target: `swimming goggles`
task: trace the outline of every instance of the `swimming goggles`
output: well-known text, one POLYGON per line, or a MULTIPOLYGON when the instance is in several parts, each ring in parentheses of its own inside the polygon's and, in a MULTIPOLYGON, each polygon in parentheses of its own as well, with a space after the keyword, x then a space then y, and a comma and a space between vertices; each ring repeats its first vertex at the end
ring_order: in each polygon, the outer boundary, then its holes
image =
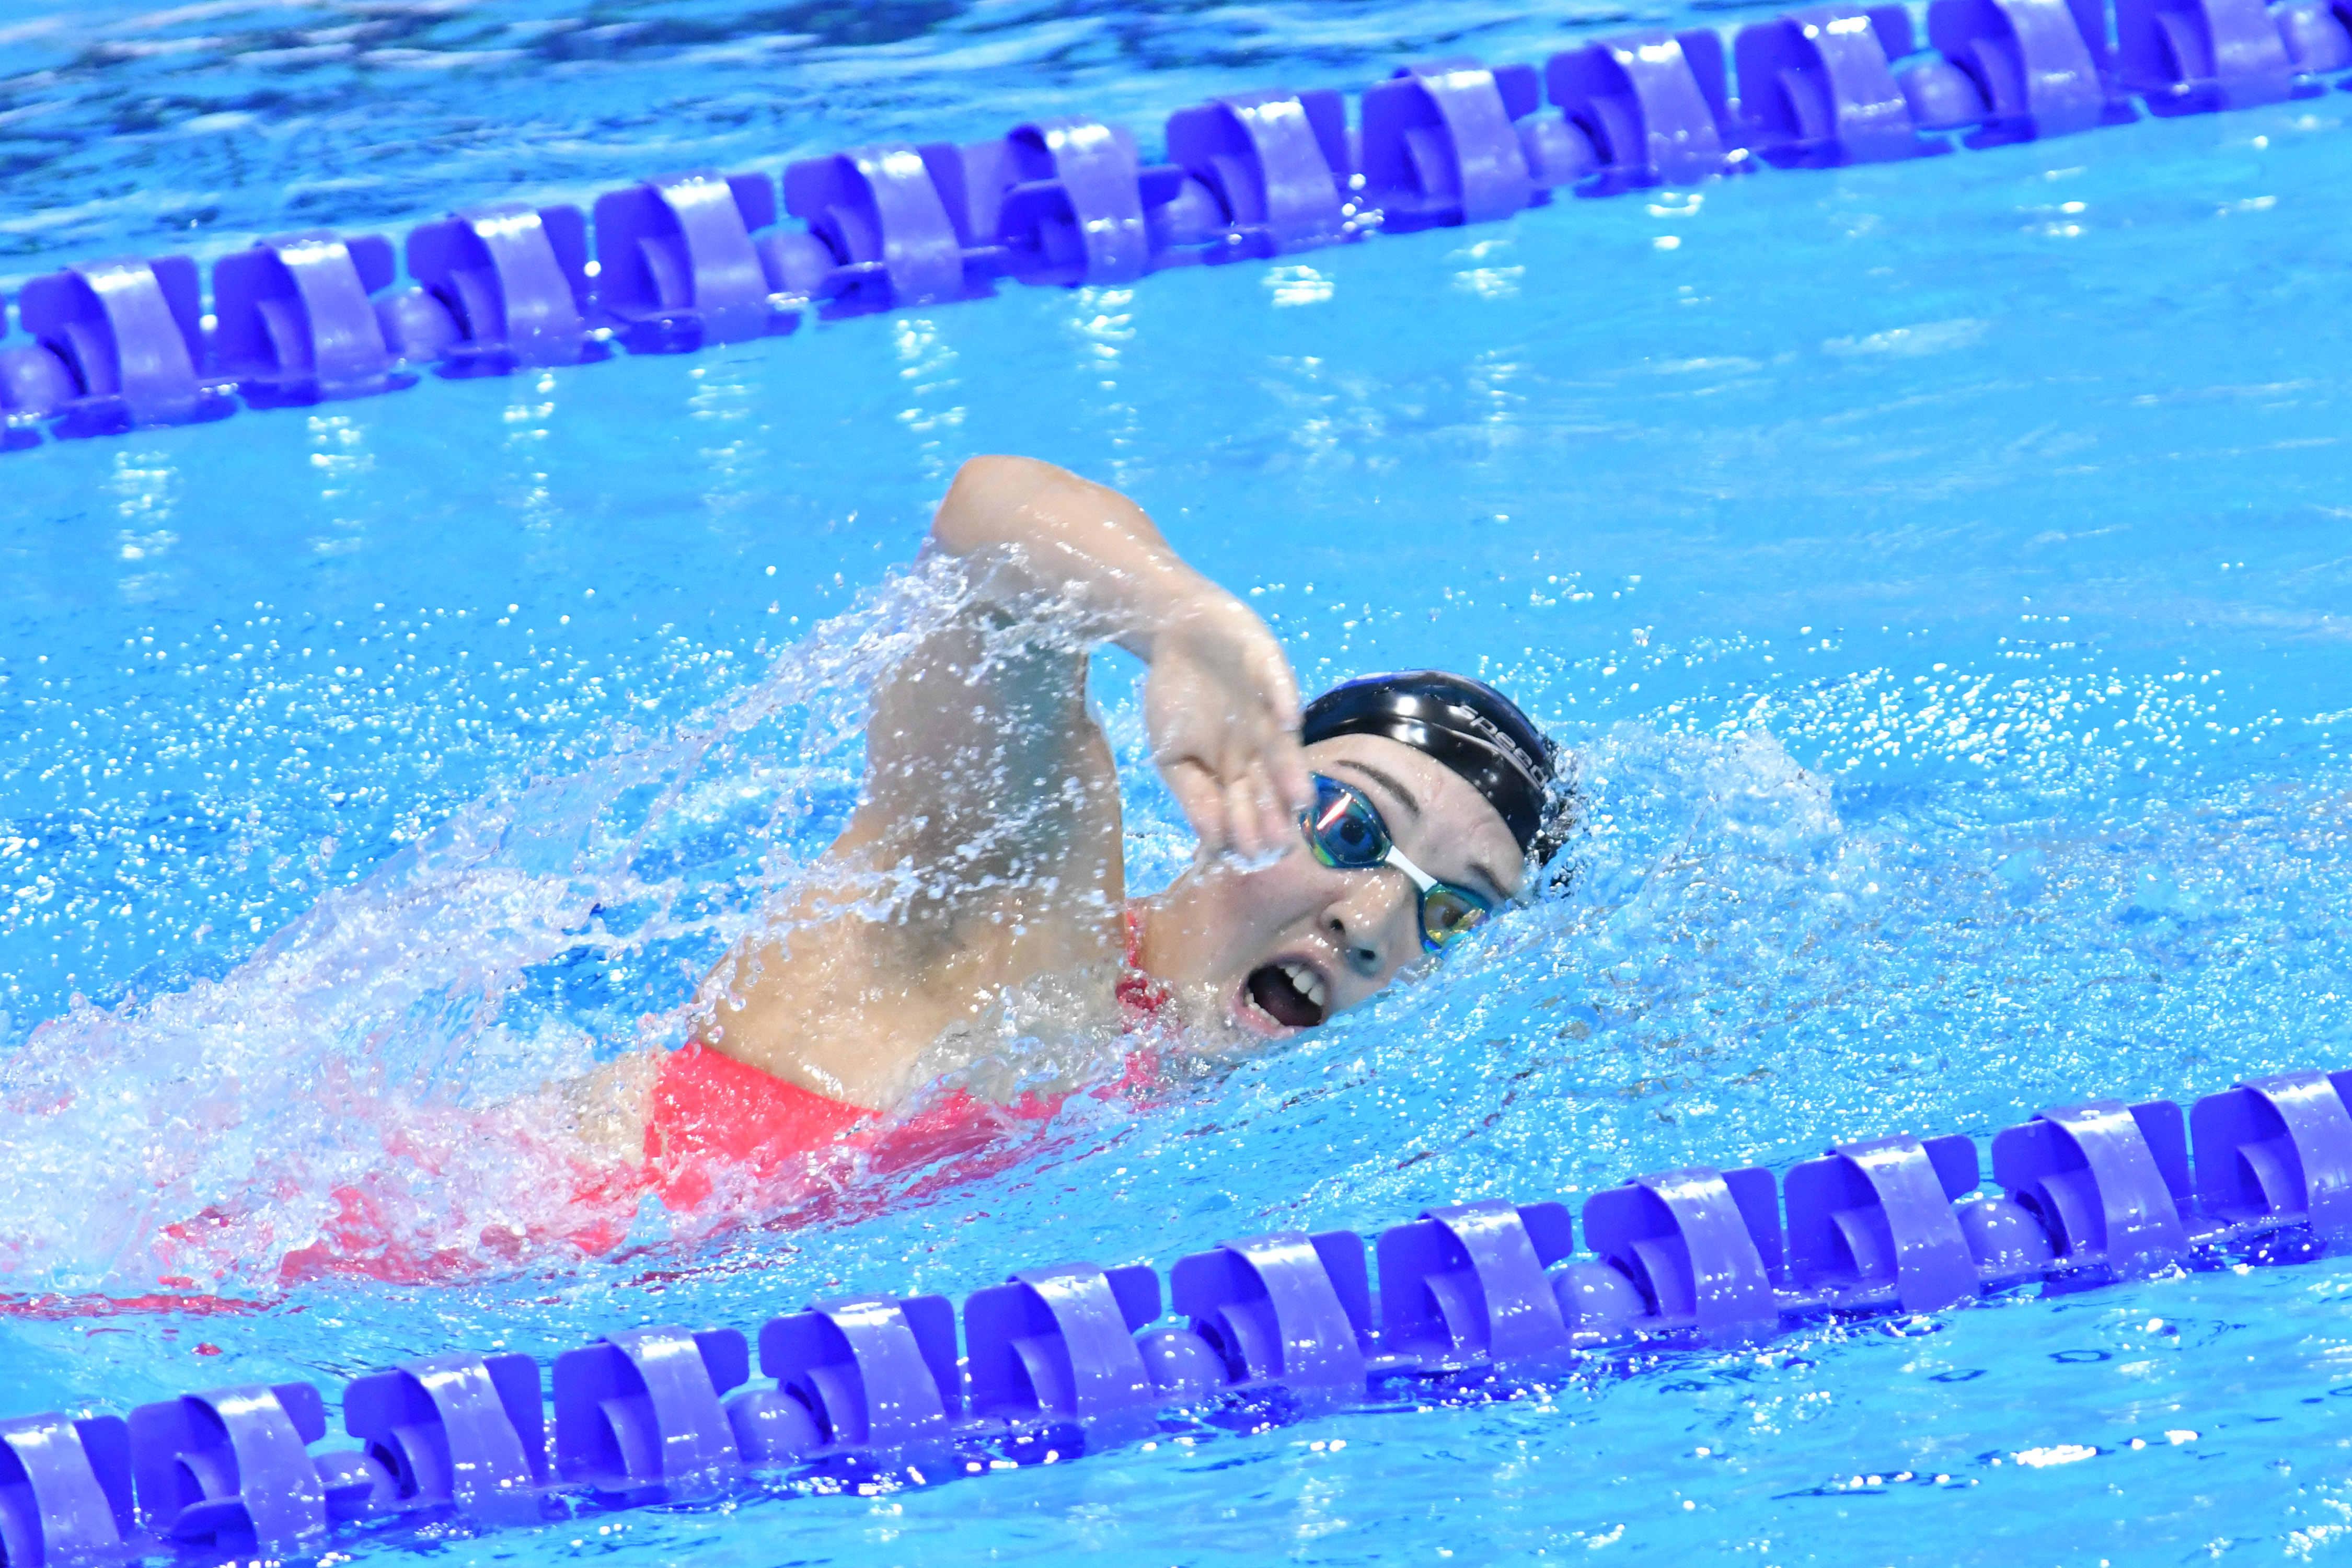
POLYGON ((1367 797, 1352 786, 1321 774, 1314 774, 1315 805, 1299 817, 1309 848, 1323 866, 1338 869, 1362 870, 1391 866, 1402 871, 1419 889, 1419 923, 1424 948, 1433 952, 1475 928, 1493 911, 1491 903, 1477 894, 1426 875, 1397 848, 1381 816, 1367 797))

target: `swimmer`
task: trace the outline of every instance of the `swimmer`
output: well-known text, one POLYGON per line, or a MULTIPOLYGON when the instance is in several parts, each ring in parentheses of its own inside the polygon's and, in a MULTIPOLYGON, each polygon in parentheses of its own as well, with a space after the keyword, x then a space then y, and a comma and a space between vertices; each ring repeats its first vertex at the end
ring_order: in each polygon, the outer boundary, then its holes
POLYGON ((893 1112, 939 1073, 938 1043, 1046 982, 1097 1020, 1163 1013, 1190 1034, 1242 1046, 1291 1037, 1366 1003, 1402 972, 1521 898, 1570 827, 1573 796, 1554 746, 1517 707, 1485 684, 1429 670, 1349 682, 1301 707, 1290 662, 1265 624, 1241 600, 1183 563, 1133 500, 1039 460, 986 456, 965 463, 936 513, 928 548, 962 562, 973 591, 960 617, 922 639, 875 698, 861 797, 850 823, 771 922, 745 936, 704 984, 705 1037, 680 1050, 627 1057, 566 1091, 579 1131, 615 1155, 642 1155, 673 1205, 708 1190, 704 1175, 677 1175, 691 1149, 767 1166, 893 1112), (1111 748, 1086 705, 1089 651, 1113 642, 1149 665, 1143 706, 1153 760, 1200 841, 1194 863, 1162 893, 1130 904, 1124 886, 1119 791, 1111 748), (871 900, 880 884, 902 889, 897 908, 877 919, 871 900))

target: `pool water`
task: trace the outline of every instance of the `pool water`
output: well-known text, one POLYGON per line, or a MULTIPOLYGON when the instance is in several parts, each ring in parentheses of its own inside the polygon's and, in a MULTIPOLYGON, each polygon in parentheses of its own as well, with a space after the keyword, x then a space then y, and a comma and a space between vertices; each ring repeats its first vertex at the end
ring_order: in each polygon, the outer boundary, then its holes
MULTIPOLYGON (((1156 1261, 1276 1226, 1381 1228, 1436 1202, 1581 1196, 1664 1166, 1791 1163, 1856 1136, 1994 1130, 2089 1096, 2194 1098, 2252 1073, 2352 1063, 2352 562, 2344 95, 1941 158, 1552 205, 1507 222, 1080 291, 1039 289, 677 358, 639 358, 9 454, 0 518, 0 988, 4 1412, 124 1408, 195 1386, 340 1377, 450 1348, 554 1352, 634 1323, 738 1326, 845 1290, 967 1292, 1031 1263, 1156 1261), (1263 608, 1311 687, 1367 669, 1444 663, 1498 680, 1577 748, 1593 811, 1576 883, 1365 1012, 1142 1110, 1084 1094, 1010 1161, 830 1171, 817 1191, 733 1196, 718 1222, 646 1208, 589 1247, 574 1179, 507 1101, 640 1044, 675 1042, 694 979, 824 844, 855 797, 863 694, 940 596, 908 563, 953 466, 978 451, 1033 452, 1129 490, 1192 560, 1263 608)), ((2149 1563, 2319 1556, 2352 1531, 2352 1266, 2335 1257, 1811 1328, 1760 1344, 1608 1354, 1508 1398, 1176 1426, 1160 1442, 939 1486, 813 1497, 779 1479, 696 1508, 572 1514, 533 1530, 361 1536, 341 1553, 703 1563, 1490 1562, 1621 1555, 1765 1564, 2149 1563)), ((940 5, 869 10, 667 6, 62 7, 0 26, 7 288, 65 261, 119 250, 220 249, 291 225, 392 226, 492 194, 572 199, 668 166, 756 166, 889 135, 982 134, 1076 101, 1143 126, 1214 90, 1360 82, 1417 51, 1528 58, 1629 16, 1336 4, 1152 10, 940 5)), ((1130 878, 1155 886, 1187 853, 1171 803, 1142 762, 1133 662, 1105 658, 1097 699, 1128 761, 1130 878)), ((1007 1033, 990 1071, 1065 1071, 1064 1044, 1007 1033)))

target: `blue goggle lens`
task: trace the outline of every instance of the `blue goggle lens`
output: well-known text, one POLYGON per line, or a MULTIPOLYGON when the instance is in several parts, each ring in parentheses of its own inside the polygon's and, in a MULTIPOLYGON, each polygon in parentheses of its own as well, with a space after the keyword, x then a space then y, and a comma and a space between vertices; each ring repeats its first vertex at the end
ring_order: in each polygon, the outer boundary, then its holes
MULTIPOLYGON (((1394 845, 1377 810, 1358 791, 1318 773, 1313 777, 1317 801, 1300 820, 1311 851, 1323 866, 1339 869, 1376 869, 1387 864, 1394 845)), ((1486 901, 1473 892, 1442 881, 1419 890, 1418 918, 1424 947, 1433 952, 1474 929, 1492 912, 1486 901)))

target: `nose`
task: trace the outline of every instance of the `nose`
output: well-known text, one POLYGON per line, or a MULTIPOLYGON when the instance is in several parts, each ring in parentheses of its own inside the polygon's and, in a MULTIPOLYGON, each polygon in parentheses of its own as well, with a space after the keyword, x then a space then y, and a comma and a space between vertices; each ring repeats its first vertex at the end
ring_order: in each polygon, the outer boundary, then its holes
POLYGON ((1412 902, 1412 889, 1402 876, 1371 872, 1348 876, 1346 889, 1328 904, 1324 912, 1324 931, 1350 971, 1369 980, 1378 980, 1388 971, 1402 938, 1403 910, 1412 902))

